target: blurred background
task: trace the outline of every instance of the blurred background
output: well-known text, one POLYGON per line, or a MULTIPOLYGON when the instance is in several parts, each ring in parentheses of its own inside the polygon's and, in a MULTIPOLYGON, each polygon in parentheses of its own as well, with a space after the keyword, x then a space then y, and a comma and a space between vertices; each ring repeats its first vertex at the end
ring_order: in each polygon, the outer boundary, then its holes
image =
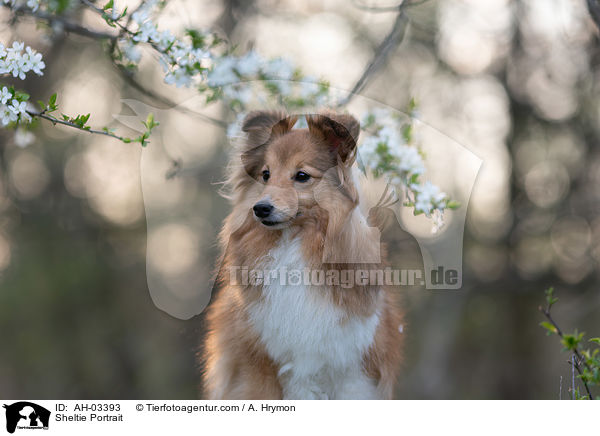
MULTIPOLYGON (((397 394, 402 399, 558 399, 562 377, 562 398, 567 398, 571 369, 556 337, 547 337, 539 326, 545 287, 555 286, 559 300, 552 313, 564 331, 578 330, 600 337, 600 49, 598 31, 583 0, 428 0, 403 9, 409 23, 403 39, 391 51, 384 65, 361 92, 362 96, 395 108, 404 108, 411 97, 417 98, 421 120, 471 150, 483 160, 468 207, 464 241, 463 288, 455 291, 401 290, 407 314, 405 362, 397 394)), ((101 42, 56 31, 51 36, 28 18, 13 20, 9 10, 0 9, 0 41, 6 43, 19 38, 44 53, 45 76, 28 79, 25 88, 37 101, 57 91, 62 113, 93 113, 89 123, 128 129, 114 120, 113 115, 134 116, 136 110, 120 101, 127 98, 157 108, 161 124, 144 157, 139 146, 40 123, 31 138, 0 128, 0 394, 3 398, 124 399, 150 398, 197 399, 200 380, 196 355, 203 332, 203 316, 181 321, 155 308, 146 281, 146 262, 165 276, 190 276, 205 292, 217 251, 215 236, 230 207, 218 194, 230 145, 224 128, 192 113, 172 109, 133 86, 105 57, 101 42), (173 160, 185 155, 184 176, 166 178, 173 160)), ((351 90, 398 18, 393 2, 235 0, 213 1, 169 1, 158 25, 176 32, 187 26, 214 28, 242 49, 254 48, 265 56, 287 56, 308 74, 328 79, 335 88, 351 90)), ((177 102, 194 99, 194 92, 163 85, 160 70, 151 54, 145 56, 136 78, 148 88, 177 102)), ((94 29, 104 24, 89 12, 74 10, 71 16, 94 29)), ((217 103, 201 110, 216 119, 228 119, 228 109, 217 103)), ((438 170, 452 175, 457 167, 441 160, 438 170)))

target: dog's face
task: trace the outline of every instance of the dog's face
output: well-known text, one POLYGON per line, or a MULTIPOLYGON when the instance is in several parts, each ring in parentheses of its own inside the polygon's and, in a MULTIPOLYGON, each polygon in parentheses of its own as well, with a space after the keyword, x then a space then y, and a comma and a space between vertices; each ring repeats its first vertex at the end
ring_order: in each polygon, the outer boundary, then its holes
POLYGON ((253 189, 254 202, 252 208, 253 218, 269 229, 285 228, 295 223, 299 217, 305 217, 322 207, 324 202, 335 202, 348 197, 348 185, 351 181, 349 175, 345 175, 353 161, 359 129, 358 123, 352 116, 331 114, 307 116, 308 129, 298 129, 292 130, 297 118, 269 112, 251 113, 245 121, 243 129, 249 133, 249 147, 243 156, 244 164, 249 175, 259 183, 253 189), (253 141, 263 142, 257 146, 253 141))

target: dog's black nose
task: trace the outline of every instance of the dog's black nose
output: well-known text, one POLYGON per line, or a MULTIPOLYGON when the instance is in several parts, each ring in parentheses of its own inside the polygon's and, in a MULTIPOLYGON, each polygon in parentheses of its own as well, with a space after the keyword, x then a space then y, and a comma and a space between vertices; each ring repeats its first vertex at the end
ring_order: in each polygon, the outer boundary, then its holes
POLYGON ((256 204, 255 204, 253 208, 254 214, 259 218, 264 218, 268 217, 271 213, 274 207, 270 204, 265 202, 260 202, 256 204))

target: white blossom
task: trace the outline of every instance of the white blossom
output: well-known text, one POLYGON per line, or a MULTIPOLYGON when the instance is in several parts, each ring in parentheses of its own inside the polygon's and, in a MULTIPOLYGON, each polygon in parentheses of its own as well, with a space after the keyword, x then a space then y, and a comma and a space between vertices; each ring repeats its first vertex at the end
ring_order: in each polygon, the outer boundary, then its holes
POLYGON ((3 126, 7 126, 9 124, 18 120, 18 115, 16 115, 10 108, 9 110, 9 106, 3 104, 1 105, 0 106, 0 121, 3 126))
POLYGON ((146 7, 142 7, 131 15, 132 20, 137 24, 140 25, 149 20, 150 18, 150 9, 146 7))
POLYGON ((432 214, 433 226, 431 232, 434 234, 438 233, 438 232, 444 225, 444 210, 439 208, 433 210, 432 214))
MULTIPOLYGON (((159 31, 157 26, 152 20, 152 9, 159 4, 153 0, 148 2, 131 16, 133 21, 137 24, 138 30, 132 38, 133 42, 140 43, 149 43, 160 53, 159 62, 165 73, 164 81, 168 84, 174 84, 178 87, 192 85, 196 81, 201 80, 204 76, 198 68, 198 64, 202 64, 202 59, 211 58, 210 52, 194 47, 189 43, 179 39, 168 30, 159 31)), ((124 54, 127 59, 134 63, 139 62, 141 55, 133 45, 124 45, 124 54)))
POLYGON ((227 135, 230 139, 231 138, 237 137, 243 134, 242 133, 241 127, 245 118, 246 114, 242 112, 241 112, 236 115, 236 120, 228 125, 227 130, 227 135))
POLYGON ((380 145, 383 145, 386 151, 394 160, 394 164, 398 171, 407 175, 419 175, 425 172, 424 164, 421 155, 416 147, 403 144, 404 140, 399 133, 397 127, 384 126, 375 134, 371 135, 364 140, 359 150, 363 164, 372 168, 377 168, 382 158, 380 154, 380 145))
POLYGON ((229 57, 223 57, 215 61, 213 68, 208 74, 207 79, 207 83, 211 86, 221 86, 227 84, 232 83, 238 80, 238 77, 235 73, 234 69, 236 65, 236 59, 228 56, 229 57))
POLYGON ((278 90, 278 93, 282 96, 289 96, 291 93, 291 87, 290 83, 286 80, 273 80, 267 82, 269 83, 276 86, 278 90))
POLYGON ((13 99, 11 105, 8 106, 8 109, 13 112, 16 116, 20 116, 20 119, 23 120, 27 122, 31 121, 31 117, 27 112, 27 102, 21 102, 17 101, 19 100, 13 99))
POLYGON ((29 131, 25 129, 19 128, 15 130, 14 139, 15 143, 19 148, 24 148, 34 142, 35 136, 29 131))
POLYGON ((313 97, 320 92, 320 86, 313 77, 304 77, 302 82, 300 84, 300 96, 305 99, 308 99, 313 97))
POLYGON ((375 108, 372 112, 376 119, 379 124, 386 125, 394 125, 398 122, 394 118, 393 113, 390 109, 380 108, 375 108))
POLYGON ((39 8, 40 2, 39 0, 27 0, 27 6, 30 8, 35 12, 39 8))
POLYGON ((238 60, 235 68, 240 75, 245 76, 255 76, 260 69, 261 65, 264 61, 256 52, 252 50, 238 60))
POLYGON ((14 0, 1 0, 0 3, 2 4, 9 5, 12 9, 16 6, 21 6, 23 3, 34 12, 38 10, 40 5, 40 0, 28 0, 24 1, 14 0))
POLYGON ((414 185, 410 187, 416 192, 415 209, 423 212, 429 217, 431 216, 432 210, 441 204, 447 197, 445 193, 440 191, 440 189, 429 181, 428 181, 421 185, 414 185))
POLYGON ((11 47, 5 48, 0 42, 0 74, 12 74, 13 77, 17 77, 23 81, 26 77, 26 73, 32 71, 38 75, 43 75, 42 71, 45 67, 45 64, 42 60, 42 55, 29 47, 25 47, 24 42, 14 41, 11 47), (22 52, 25 48, 25 53, 22 52))
MULTIPOLYGON (((175 37, 169 30, 165 30, 159 33, 157 29, 156 32, 151 35, 151 39, 156 40, 154 41, 158 47, 160 51, 165 51, 171 47, 176 41, 175 37)), ((184 55, 182 53, 180 56, 184 55)), ((178 49, 181 50, 181 48, 178 49)))
POLYGON ((295 69, 293 65, 287 60, 282 58, 274 58, 268 62, 265 66, 263 71, 268 77, 277 78, 285 80, 289 80, 292 79, 295 69))
POLYGON ((397 190, 404 190, 408 199, 417 213, 423 213, 433 221, 432 233, 436 233, 443 225, 444 212, 450 200, 447 194, 441 191, 440 188, 428 181, 423 184, 418 178, 426 172, 423 157, 416 146, 406 143, 407 139, 414 142, 415 134, 412 130, 415 125, 403 123, 401 118, 390 110, 377 108, 369 111, 362 120, 369 134, 363 141, 359 149, 360 158, 364 166, 371 168, 377 177, 385 177, 386 181, 397 190), (401 132, 408 128, 411 132, 411 136, 405 137, 401 132))
POLYGON ((211 53, 208 51, 203 50, 198 48, 199 49, 193 49, 190 51, 190 55, 194 60, 199 62, 203 60, 203 59, 207 59, 211 57, 211 53))
POLYGON ((397 160, 399 169, 409 174, 415 174, 419 175, 425 172, 424 164, 421 156, 416 148, 412 146, 402 145, 390 148, 390 152, 397 160))
POLYGON ((132 39, 137 42, 147 42, 158 39, 158 32, 156 27, 151 21, 147 21, 141 25, 138 32, 134 35, 132 39))
POLYGON ((141 52, 137 46, 132 42, 128 40, 121 40, 122 48, 124 56, 130 61, 137 64, 141 59, 141 52))
POLYGON ((164 80, 168 84, 174 84, 178 87, 184 86, 188 86, 192 83, 192 79, 184 68, 178 68, 174 70, 167 73, 164 80))
POLYGON ((252 98, 253 94, 252 89, 243 83, 237 85, 231 86, 224 86, 223 91, 224 95, 227 99, 239 101, 243 105, 247 105, 252 98))
POLYGON ((30 71, 35 71, 33 72, 42 77, 43 73, 41 70, 45 68, 45 64, 42 60, 42 55, 36 52, 29 47, 26 47, 26 52, 23 56, 23 69, 25 72, 30 71))
POLYGON ((359 154, 363 164, 367 167, 372 169, 376 168, 380 160, 377 150, 380 142, 380 138, 374 135, 370 135, 364 139, 362 143, 359 148, 359 154))
POLYGON ((7 101, 11 100, 13 96, 9 89, 5 86, 0 90, 0 103, 4 105, 7 101))

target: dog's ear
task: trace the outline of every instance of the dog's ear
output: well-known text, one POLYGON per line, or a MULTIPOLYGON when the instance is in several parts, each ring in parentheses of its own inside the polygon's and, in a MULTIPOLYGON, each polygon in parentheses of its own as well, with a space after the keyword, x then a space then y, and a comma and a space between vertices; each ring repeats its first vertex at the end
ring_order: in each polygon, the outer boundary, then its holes
POLYGON ((266 149, 265 145, 274 138, 281 136, 289 132, 293 127, 297 120, 297 116, 290 116, 283 112, 275 111, 253 111, 247 115, 242 124, 242 130, 248 134, 248 138, 241 149, 241 159, 247 174, 254 178, 256 178, 264 162, 264 156, 266 149))
POLYGON ((347 163, 351 163, 355 156, 357 143, 360 130, 360 124, 353 116, 346 114, 324 113, 325 114, 307 115, 306 118, 310 133, 327 144, 333 150, 337 152, 343 162, 347 163))
POLYGON ((248 133, 248 148, 259 147, 275 137, 283 135, 291 130, 295 124, 298 118, 297 116, 291 116, 279 111, 253 111, 248 114, 244 120, 242 126, 242 131, 248 133))

